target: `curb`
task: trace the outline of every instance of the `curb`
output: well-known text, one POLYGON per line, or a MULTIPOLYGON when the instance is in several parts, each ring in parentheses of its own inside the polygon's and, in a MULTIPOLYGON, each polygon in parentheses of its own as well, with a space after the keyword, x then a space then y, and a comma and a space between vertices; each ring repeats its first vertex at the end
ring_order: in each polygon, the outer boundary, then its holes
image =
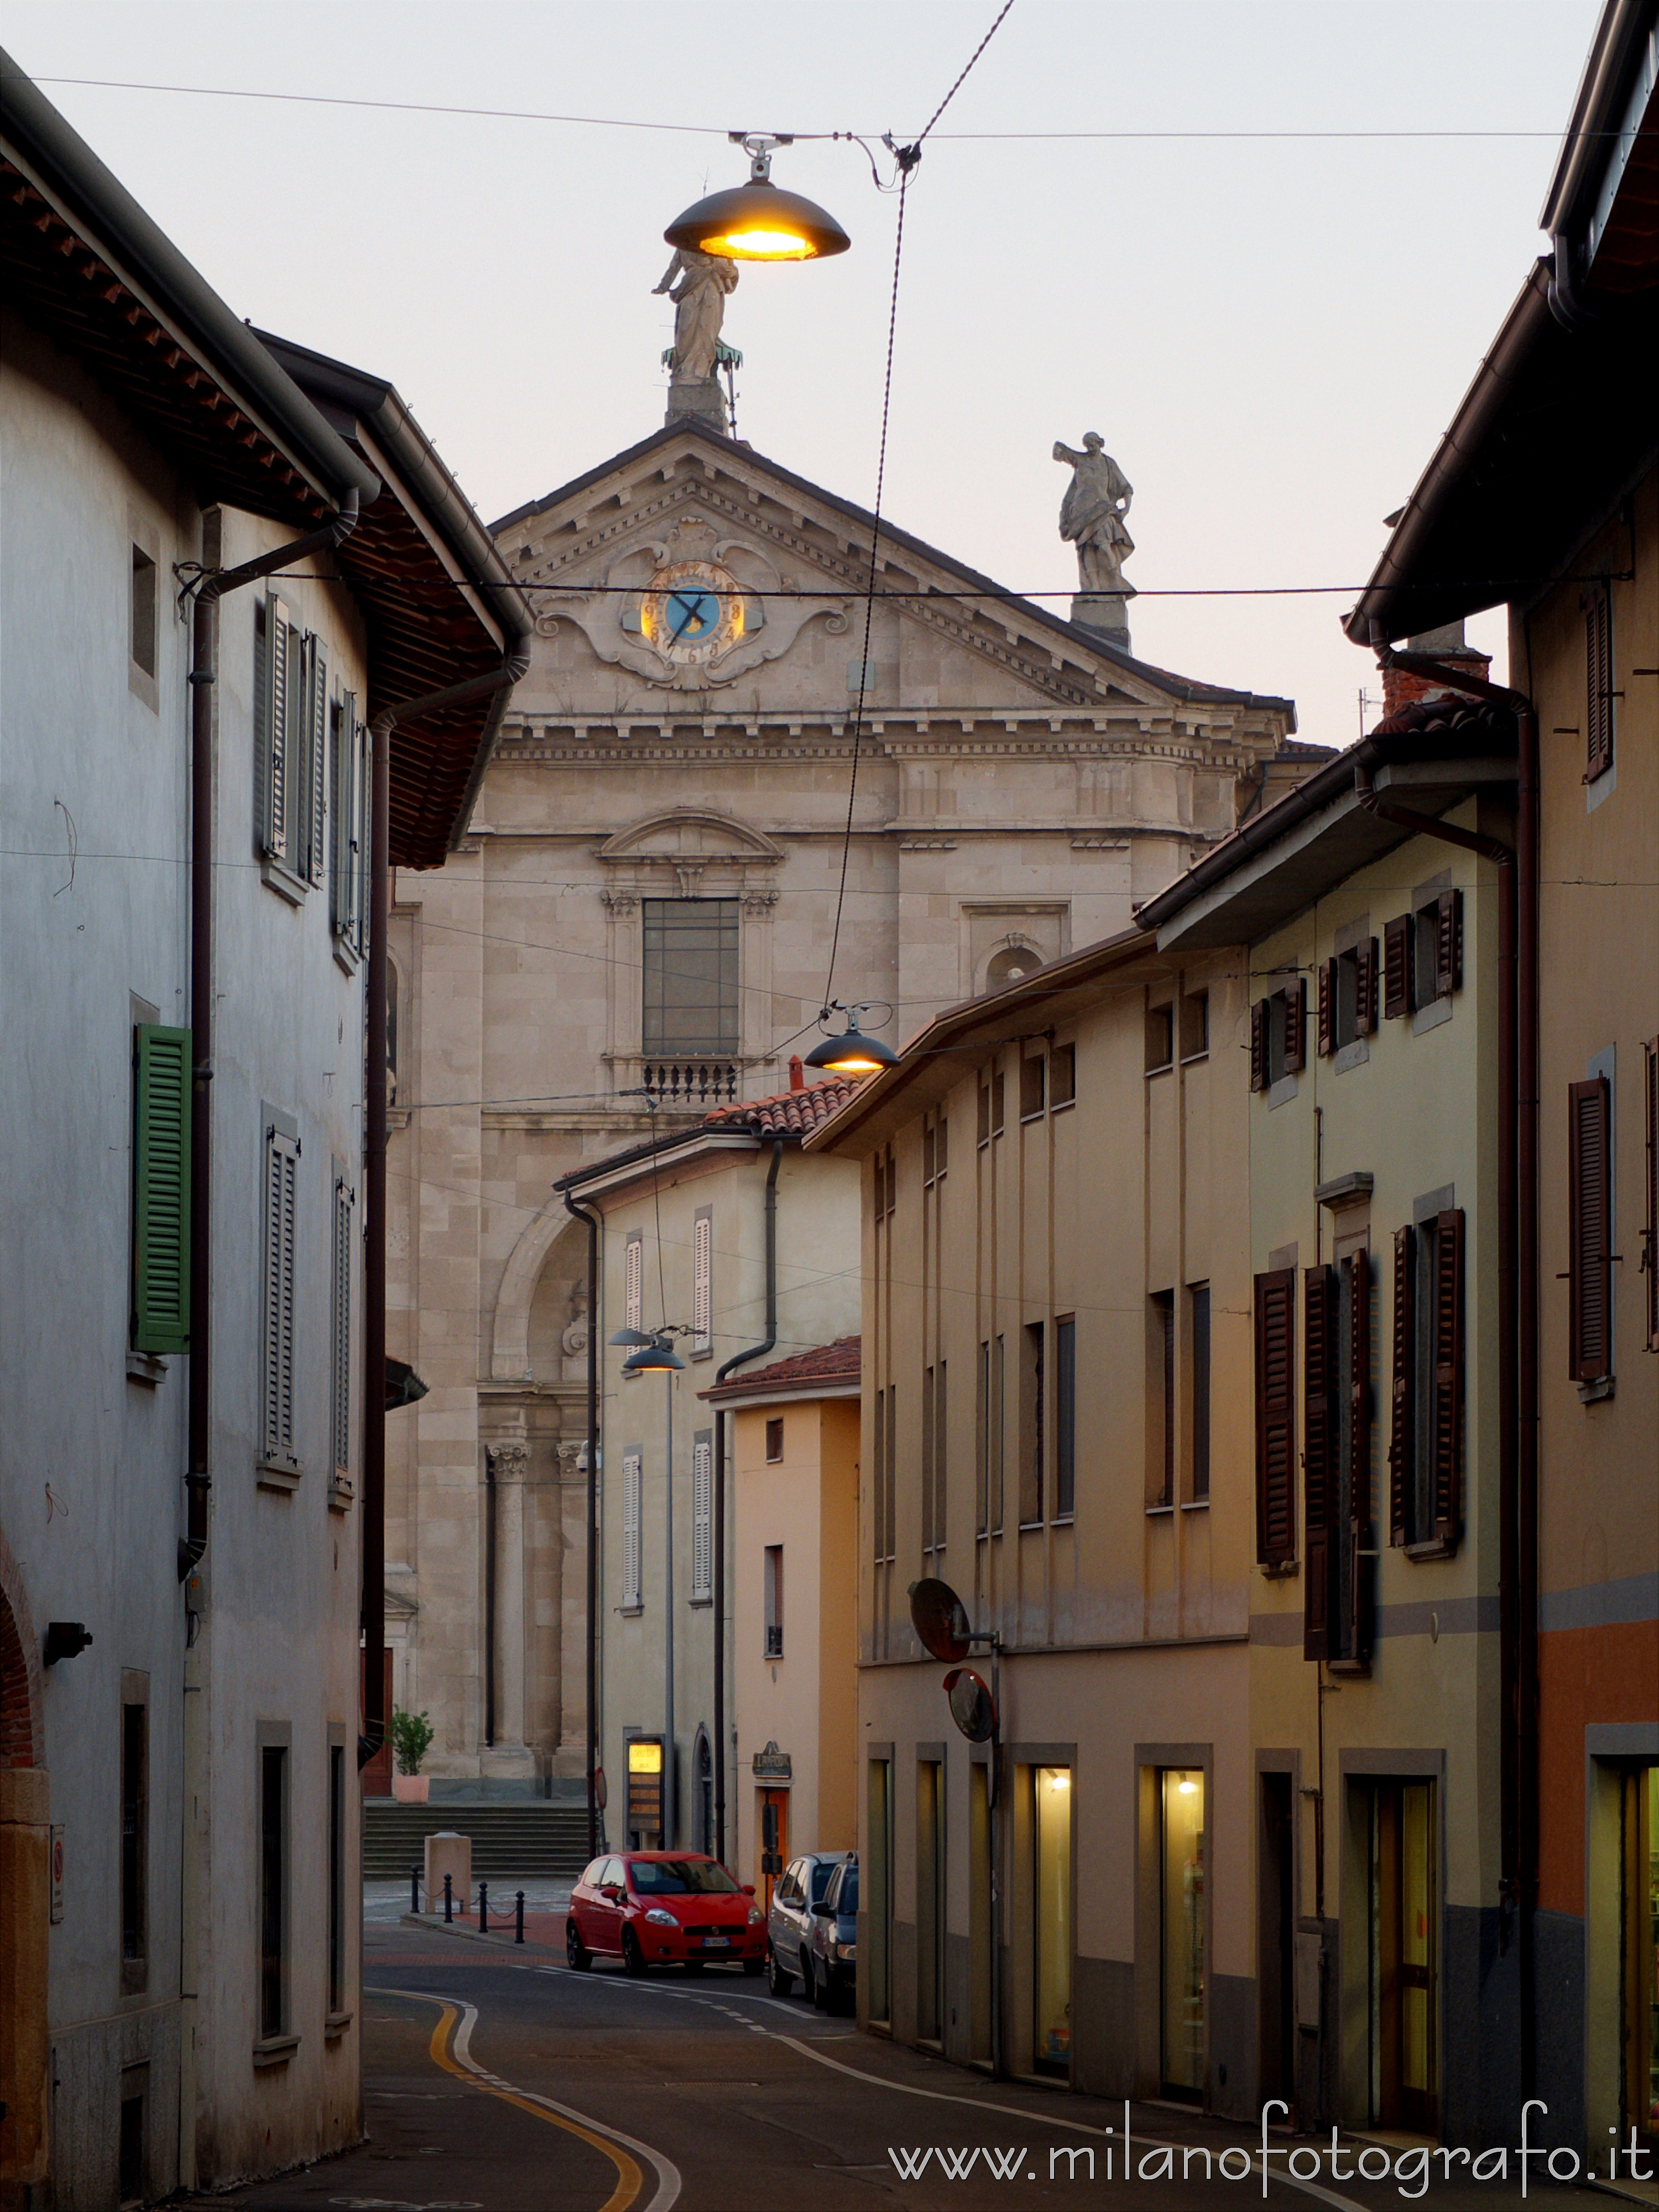
POLYGON ((526 1936, 525 1942, 520 1945, 510 1934, 498 1936, 493 1929, 489 1934, 483 1934, 475 1928, 445 1921, 441 1915, 429 1915, 405 1912, 400 1916, 398 1924, 417 1928, 463 1940, 482 1942, 495 1947, 531 1950, 550 1951, 556 1948, 526 1936))

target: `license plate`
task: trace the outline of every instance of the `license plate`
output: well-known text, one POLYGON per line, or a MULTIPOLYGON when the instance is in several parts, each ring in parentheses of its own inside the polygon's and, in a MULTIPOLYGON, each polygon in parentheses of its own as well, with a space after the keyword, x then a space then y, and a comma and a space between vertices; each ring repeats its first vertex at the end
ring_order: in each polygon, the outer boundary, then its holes
POLYGON ((730 1947, 731 1938, 725 1936, 705 1936, 703 1939, 703 1948, 722 1948, 730 1947))

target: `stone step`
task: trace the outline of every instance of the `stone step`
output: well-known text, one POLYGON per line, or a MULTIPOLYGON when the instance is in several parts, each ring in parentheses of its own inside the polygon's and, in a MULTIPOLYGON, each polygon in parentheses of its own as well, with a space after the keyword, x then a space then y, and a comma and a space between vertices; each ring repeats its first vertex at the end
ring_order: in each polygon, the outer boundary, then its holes
POLYGON ((363 1875, 368 1879, 398 1879, 423 1861, 425 1837, 445 1829, 471 1838, 473 1874, 489 1878, 504 1875, 545 1878, 578 1875, 588 1859, 586 1806, 515 1802, 474 1803, 447 1802, 411 1807, 372 1798, 363 1805, 363 1875))

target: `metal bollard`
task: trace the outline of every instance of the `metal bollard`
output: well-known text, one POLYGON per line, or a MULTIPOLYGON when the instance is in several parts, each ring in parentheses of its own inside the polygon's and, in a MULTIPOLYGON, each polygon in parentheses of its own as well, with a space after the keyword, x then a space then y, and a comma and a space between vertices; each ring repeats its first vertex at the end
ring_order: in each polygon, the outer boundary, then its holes
POLYGON ((516 1930, 514 1939, 515 1943, 521 1945, 525 1942, 524 1922, 525 1903, 525 1893, 521 1888, 516 1893, 516 1930))
POLYGON ((479 1884, 479 1934, 487 1935, 489 1929, 487 1893, 487 1883, 481 1881, 479 1884))
POLYGON ((422 1869, 418 1864, 410 1867, 411 1890, 410 1913, 417 1916, 421 1911, 420 1887, 422 1869))
POLYGON ((444 1876, 444 1917, 447 1926, 453 1922, 453 1893, 452 1890, 453 1876, 447 1871, 444 1876))

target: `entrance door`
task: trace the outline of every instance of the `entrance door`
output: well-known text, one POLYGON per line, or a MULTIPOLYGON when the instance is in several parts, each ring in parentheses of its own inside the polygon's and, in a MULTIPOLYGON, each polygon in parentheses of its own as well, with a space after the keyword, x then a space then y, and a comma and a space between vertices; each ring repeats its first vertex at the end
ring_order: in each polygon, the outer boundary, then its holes
POLYGON ((1263 2100, 1279 2098, 1295 2106, 1294 1936, 1292 1777, 1288 1771, 1261 1774, 1259 1934, 1261 2091, 1263 2100))
MULTIPOLYGON (((390 1797, 392 1794, 393 1757, 391 1732, 393 1702, 392 1690, 393 1659, 390 1648, 383 1650, 384 1680, 383 1702, 386 1731, 381 1747, 362 1769, 362 1794, 366 1797, 390 1797)), ((360 1654, 360 1680, 366 1692, 367 1652, 360 1654)), ((362 1699, 366 1711, 366 1693, 362 1699)))
POLYGON ((788 1820, 788 1790, 767 1788, 757 1791, 757 1833, 759 1846, 757 1858, 763 1878, 762 1905, 769 1914, 775 1881, 787 1862, 789 1852, 788 1820))
POLYGON ((1623 1777, 1622 1825, 1623 1869, 1625 2134, 1632 2130, 1650 2152, 1659 2145, 1659 1766, 1632 1769, 1623 1777))
POLYGON ((1068 1767, 1038 1767, 1032 1770, 1034 1787, 1033 1823, 1034 1924, 1036 1936, 1034 2061, 1038 2070, 1069 2074, 1071 2051, 1071 1991, 1073 1941, 1072 1881, 1072 1772, 1068 1767))
POLYGON ((1433 1784, 1428 1781, 1376 1784, 1370 1790, 1370 2017, 1372 2120, 1379 2125, 1433 2134, 1437 2125, 1436 1822, 1433 1784))
POLYGON ((1184 2099, 1200 2098, 1204 2086, 1206 1984, 1205 1873, 1205 1777, 1202 1770, 1162 1770, 1160 1775, 1162 1932, 1162 2069, 1164 2094, 1184 2099))
POLYGON ((920 2040, 936 2042, 941 2039, 943 1960, 944 1880, 944 1812, 941 1786, 942 1767, 936 1760, 922 1760, 917 1766, 916 1859, 917 1904, 917 2036, 920 2040))

